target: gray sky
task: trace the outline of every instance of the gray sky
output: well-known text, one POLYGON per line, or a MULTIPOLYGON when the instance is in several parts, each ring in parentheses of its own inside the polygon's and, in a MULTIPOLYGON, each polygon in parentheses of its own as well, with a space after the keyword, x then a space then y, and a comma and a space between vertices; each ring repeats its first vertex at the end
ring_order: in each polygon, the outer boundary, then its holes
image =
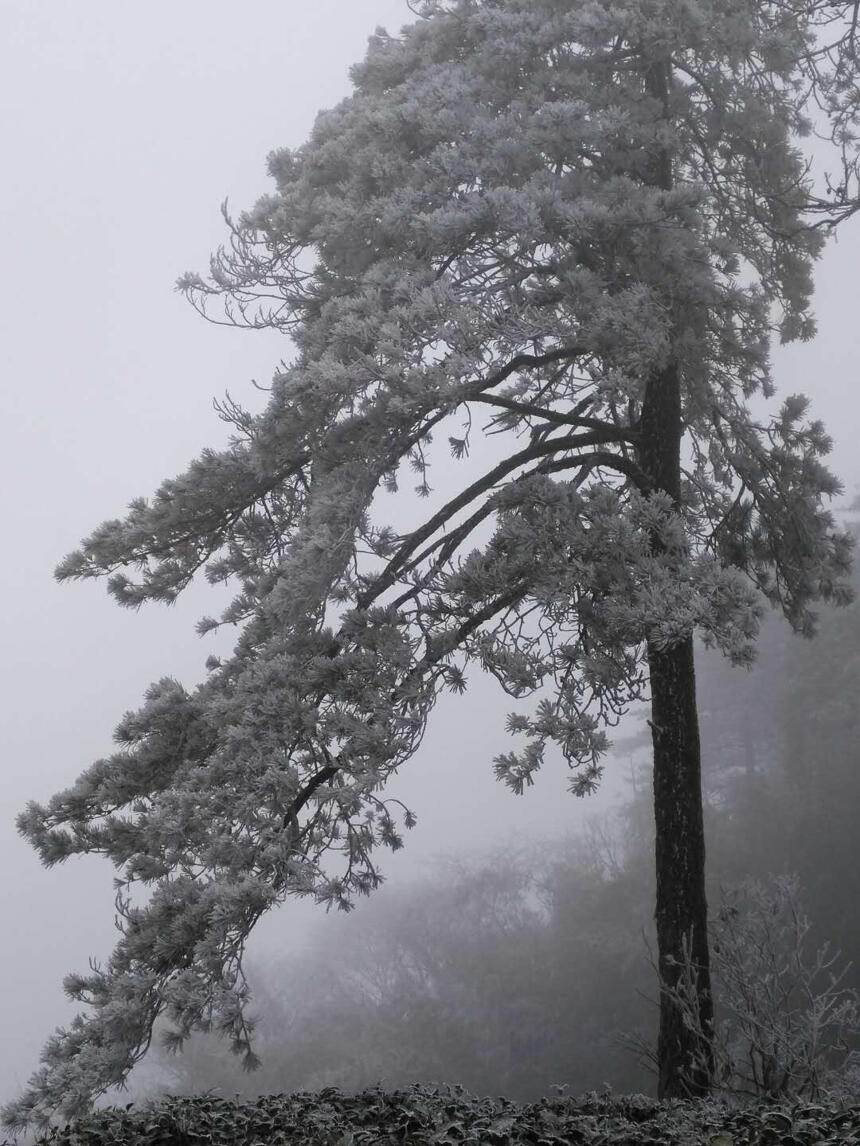
MULTIPOLYGON (((51 569, 94 526, 181 469, 203 447, 226 439, 210 403, 228 388, 236 399, 253 403, 252 377, 266 383, 286 345, 277 337, 208 326, 172 289, 178 273, 205 268, 210 250, 225 237, 218 205, 226 197, 239 209, 268 189, 264 157, 274 147, 302 143, 317 111, 347 94, 347 66, 363 54, 366 37, 380 23, 392 29, 412 18, 403 0, 258 0, 242 13, 224 0, 152 0, 146 5, 117 4, 114 0, 0 0, 0 129, 5 170, 0 192, 4 272, 0 281, 5 426, 0 494, 6 554, 0 571, 7 608, 2 676, 3 783, 0 787, 0 900, 5 938, 0 954, 0 975, 7 987, 0 1052, 0 1101, 26 1081, 46 1036, 74 1012, 61 993, 61 976, 113 947, 112 870, 101 858, 76 859, 49 873, 15 833, 13 818, 29 798, 45 800, 111 747, 111 731, 125 709, 136 707, 148 682, 167 674, 193 685, 212 646, 193 635, 194 621, 212 608, 204 588, 172 607, 121 612, 98 585, 55 586, 51 569)), ((398 790, 420 817, 406 851, 382 863, 394 883, 434 853, 463 843, 559 831, 583 815, 583 804, 567 794, 563 772, 548 770, 535 790, 519 801, 493 781, 490 760, 506 746, 503 697, 479 681, 464 699, 444 708, 398 790)), ((783 392, 806 391, 837 441, 831 464, 852 494, 860 476, 855 444, 860 326, 856 318, 856 270, 860 241, 856 225, 823 257, 818 278, 819 340, 779 353, 777 379, 783 392)), ((263 943, 282 945, 305 927, 309 912, 288 906, 263 927, 263 943)), ((608 795, 585 805, 591 812, 607 804, 608 795)))

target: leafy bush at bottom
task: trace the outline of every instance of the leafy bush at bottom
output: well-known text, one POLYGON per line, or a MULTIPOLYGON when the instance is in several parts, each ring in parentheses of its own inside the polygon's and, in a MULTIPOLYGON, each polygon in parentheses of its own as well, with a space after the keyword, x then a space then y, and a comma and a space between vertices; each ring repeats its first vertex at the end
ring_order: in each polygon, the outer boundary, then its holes
POLYGON ((37 1141, 37 1146, 250 1146, 358 1146, 385 1143, 430 1146, 461 1146, 478 1143, 493 1146, 772 1146, 845 1146, 860 1144, 860 1106, 795 1104, 780 1106, 757 1104, 738 1110, 716 1102, 658 1101, 641 1096, 624 1097, 590 1094, 577 1098, 555 1097, 522 1106, 503 1098, 477 1098, 458 1087, 440 1089, 415 1086, 406 1091, 385 1092, 377 1087, 352 1096, 330 1087, 319 1092, 264 1096, 250 1103, 214 1097, 173 1097, 156 1104, 103 1109, 52 1131, 37 1141))

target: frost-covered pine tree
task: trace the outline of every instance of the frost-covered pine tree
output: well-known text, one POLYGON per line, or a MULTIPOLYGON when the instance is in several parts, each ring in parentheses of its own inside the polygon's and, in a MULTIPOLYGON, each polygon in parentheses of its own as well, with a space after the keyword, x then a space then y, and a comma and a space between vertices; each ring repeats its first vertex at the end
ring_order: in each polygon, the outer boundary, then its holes
MULTIPOLYGON (((198 308, 223 320, 283 331, 291 345, 262 414, 221 407, 236 432, 227 450, 208 451, 119 520, 104 524, 59 566, 60 579, 103 577, 121 605, 174 600, 196 574, 236 585, 236 598, 219 622, 238 627, 236 649, 192 692, 165 678, 117 728, 118 749, 44 806, 30 805, 19 825, 48 865, 80 852, 103 852, 122 872, 117 891, 121 936, 108 962, 65 986, 88 1010, 50 1040, 26 1092, 3 1111, 10 1128, 77 1112, 128 1075, 163 1016, 177 1045, 195 1030, 215 1028, 253 1065, 242 947, 260 915, 294 894, 341 906, 376 887, 375 846, 400 847, 402 817, 384 795, 387 778, 414 753, 440 690, 461 691, 469 664, 491 673, 513 697, 536 696, 532 714, 508 717, 514 748, 494 762, 499 779, 521 792, 550 751, 565 757, 578 795, 597 784, 607 725, 650 688, 654 750, 660 975, 669 987, 685 949, 697 964, 702 1031, 710 1016, 699 757, 692 647, 695 632, 741 664, 750 660, 763 602, 781 609, 796 629, 810 630, 815 598, 844 600, 850 545, 822 504, 839 486, 821 462, 829 441, 800 396, 767 413, 770 341, 811 338, 811 267, 830 230, 858 209, 856 3, 826 0, 430 0, 398 37, 378 32, 353 75, 355 94, 319 118, 306 146, 270 157, 275 191, 235 221, 207 279, 189 274, 180 284, 198 308), (460 491, 405 533, 384 521, 385 497, 412 468, 424 493, 433 431, 463 470, 460 491), (481 466, 478 436, 506 431, 502 459, 481 466)), ((707 1090, 702 1048, 663 994, 659 1046, 661 1095, 707 1090)))

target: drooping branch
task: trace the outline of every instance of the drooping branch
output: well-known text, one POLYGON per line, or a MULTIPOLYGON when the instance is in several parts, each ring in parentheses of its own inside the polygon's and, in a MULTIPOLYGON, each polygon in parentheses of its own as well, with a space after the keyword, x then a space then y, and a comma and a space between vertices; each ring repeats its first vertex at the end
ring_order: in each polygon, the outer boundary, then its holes
POLYGON ((569 347, 560 347, 542 354, 518 354, 504 366, 495 371, 486 378, 469 384, 459 401, 477 400, 484 391, 495 388, 513 374, 525 368, 535 369, 561 361, 569 361, 588 355, 590 352, 586 346, 577 345, 569 347))
POLYGON ((297 817, 298 812, 302 810, 317 789, 336 776, 341 766, 338 762, 332 762, 327 764, 318 772, 314 774, 311 778, 300 790, 290 804, 285 814, 283 824, 285 830, 297 817))
MULTIPOLYGON (((591 445, 608 444, 625 440, 624 434, 604 425, 600 430, 541 441, 505 459, 451 500, 416 530, 412 531, 367 591, 359 595, 357 603, 359 608, 365 608, 383 592, 394 584, 406 561, 420 545, 446 524, 451 518, 508 474, 531 461, 591 445)), ((599 454, 599 464, 608 468, 613 468, 641 482, 643 475, 623 456, 604 451, 599 454)), ((552 472, 555 467, 549 465, 539 470, 545 473, 552 472)), ((594 455, 580 455, 576 464, 594 455)), ((560 468, 570 468, 569 462, 564 462, 560 468)))
MULTIPOLYGON (((497 596, 459 624, 456 630, 446 636, 445 640, 430 645, 421 660, 409 671, 402 687, 408 687, 409 681, 418 679, 424 675, 482 625, 500 611, 512 607, 528 590, 528 585, 519 581, 506 592, 497 596)), ((298 839, 299 833, 297 816, 318 789, 338 775, 344 765, 339 757, 331 759, 305 783, 286 809, 282 826, 284 831, 291 830, 298 839)), ((333 656, 341 650, 339 645, 333 656)))
MULTIPOLYGON (((540 474, 546 475, 576 469, 580 471, 576 481, 578 488, 593 470, 601 468, 612 468, 625 475, 634 487, 646 495, 651 489, 644 474, 628 459, 622 456, 602 451, 593 451, 588 453, 543 462, 516 478, 512 484, 520 483, 540 474)), ((398 608, 417 595, 428 579, 448 561, 478 525, 496 510, 493 501, 489 498, 476 511, 449 533, 444 535, 429 545, 400 570, 400 576, 404 576, 414 570, 438 548, 439 552, 431 570, 418 586, 414 586, 391 602, 391 608, 398 608)), ((375 590, 370 600, 375 600, 377 595, 375 590)))
MULTIPOLYGON (((248 482, 248 471, 241 469, 228 491, 238 499, 231 505, 227 497, 214 506, 204 504, 195 490, 189 495, 183 484, 188 476, 163 484, 151 506, 143 502, 132 503, 131 512, 125 521, 107 522, 83 542, 82 548, 66 557, 55 570, 57 580, 85 579, 114 574, 108 585, 121 604, 139 605, 146 597, 173 600, 224 544, 231 531, 250 510, 289 478, 300 474, 310 457, 306 454, 291 459, 266 480, 248 482), (149 561, 161 562, 160 573, 145 572, 144 587, 130 588, 124 575, 116 571, 125 566, 146 567, 149 561)), ((188 472, 194 478, 214 463, 205 454, 188 472)))
MULTIPOLYGON (((519 402, 499 396, 480 395, 473 398, 476 402, 505 409, 525 417, 539 418, 554 425, 574 427, 599 431, 606 428, 605 422, 595 418, 579 416, 574 412, 564 413, 523 402, 519 402)), ((625 428, 615 427, 619 438, 634 443, 638 440, 638 430, 634 427, 625 428)))

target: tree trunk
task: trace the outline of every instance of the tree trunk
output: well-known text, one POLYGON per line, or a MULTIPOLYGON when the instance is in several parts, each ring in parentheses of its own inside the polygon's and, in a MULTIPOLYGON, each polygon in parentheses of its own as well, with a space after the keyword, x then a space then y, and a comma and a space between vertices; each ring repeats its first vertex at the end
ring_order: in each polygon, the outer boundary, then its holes
MULTIPOLYGON (((666 649, 648 645, 651 690, 654 794, 656 837, 656 924, 659 974, 661 984, 658 1047, 658 1097, 703 1096, 709 1092, 712 1063, 711 1035, 713 1011, 709 967, 700 745, 696 697, 692 636, 666 649), (690 1029, 669 992, 677 985, 686 964, 694 969, 699 1029, 690 1029)), ((678 365, 671 363, 647 381, 641 413, 640 466, 657 488, 669 494, 676 502, 680 499, 681 398, 678 365)))
POLYGON ((652 701, 652 735, 654 750, 654 799, 656 834, 656 924, 659 972, 661 984, 658 1048, 658 1098, 704 1096, 709 1092, 712 1063, 711 1032, 713 1012, 710 979, 704 870, 705 862, 701 790, 699 737, 696 708, 692 637, 661 652, 649 647, 652 701), (690 1029, 668 991, 677 985, 685 964, 693 967, 700 1030, 690 1029))
MULTIPOLYGON (((660 990, 660 1012, 657 1056, 659 1098, 708 1095, 713 1067, 712 1021, 713 1017, 708 940, 700 747, 692 636, 671 647, 659 649, 648 643, 652 709, 653 774, 656 839, 656 925, 660 990), (678 984, 686 964, 695 974, 694 1004, 699 1021, 691 1029, 670 993, 678 984)), ((639 464, 655 489, 668 493, 677 505, 681 495, 681 447, 683 430, 680 374, 677 362, 673 360, 646 380, 640 415, 639 464)), ((666 58, 653 60, 645 75, 646 93, 660 103, 666 121, 670 118, 671 65, 666 58)), ((652 186, 671 192, 674 183, 671 154, 661 147, 653 154, 649 180, 652 186)))

